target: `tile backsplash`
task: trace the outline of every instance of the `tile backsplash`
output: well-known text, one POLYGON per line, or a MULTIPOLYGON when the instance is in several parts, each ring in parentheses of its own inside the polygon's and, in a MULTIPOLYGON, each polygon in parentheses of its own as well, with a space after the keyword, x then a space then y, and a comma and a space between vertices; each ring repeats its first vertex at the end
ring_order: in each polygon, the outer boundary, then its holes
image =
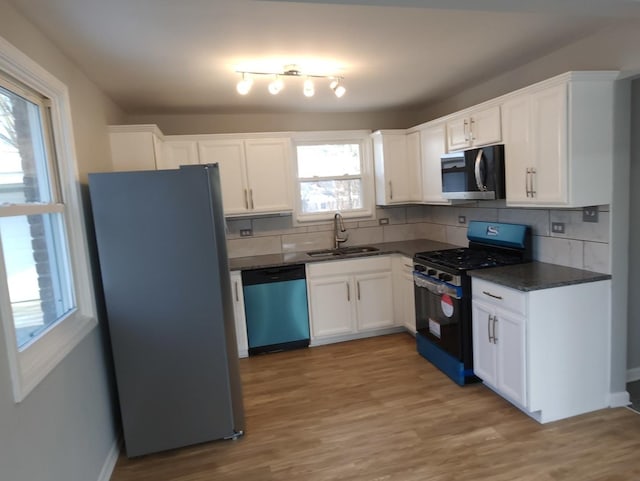
MULTIPOLYGON (((599 218, 597 223, 587 223, 582 221, 582 209, 540 209, 506 208, 503 201, 484 201, 456 206, 437 206, 417 205, 377 208, 376 218, 388 218, 388 225, 379 225, 378 220, 349 221, 345 223, 350 239, 343 245, 354 245, 416 239, 429 239, 462 246, 467 246, 466 230, 468 221, 477 220, 526 224, 532 226, 533 240, 533 255, 536 260, 600 272, 609 273, 609 205, 599 206, 599 218), (562 222, 566 226, 563 234, 551 232, 552 222, 562 222), (459 223, 463 216, 466 223, 459 223)), ((238 257, 328 248, 333 246, 333 222, 303 226, 294 226, 290 215, 264 217, 227 219, 227 243, 230 257, 238 257), (240 230, 251 229, 253 235, 249 237, 240 237, 240 230)))

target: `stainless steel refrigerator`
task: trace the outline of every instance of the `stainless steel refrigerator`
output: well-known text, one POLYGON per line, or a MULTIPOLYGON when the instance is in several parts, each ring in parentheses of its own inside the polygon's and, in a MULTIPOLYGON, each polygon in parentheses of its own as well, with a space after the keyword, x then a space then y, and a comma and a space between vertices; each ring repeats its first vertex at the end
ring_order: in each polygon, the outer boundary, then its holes
POLYGON ((238 437, 244 429, 244 415, 235 331, 218 164, 186 166, 173 170, 89 174, 90 194, 127 457, 132 457, 212 440, 238 437))

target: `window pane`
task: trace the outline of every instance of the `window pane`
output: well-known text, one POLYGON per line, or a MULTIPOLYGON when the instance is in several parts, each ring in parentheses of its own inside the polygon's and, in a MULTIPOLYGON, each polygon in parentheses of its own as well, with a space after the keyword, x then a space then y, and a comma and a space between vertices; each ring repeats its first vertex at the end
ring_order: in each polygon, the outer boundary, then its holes
POLYGON ((40 107, 36 104, 12 92, 0 87, 0 203, 20 203, 51 202, 51 191, 49 185, 48 172, 40 107))
POLYGON ((326 144, 324 145, 301 145, 297 146, 297 153, 298 175, 301 178, 310 178, 315 176, 322 177, 337 177, 345 175, 359 175, 361 171, 360 154, 359 144, 326 144))
POLYGON ((300 182, 302 212, 307 213, 340 211, 344 211, 362 208, 362 183, 361 179, 353 179, 349 180, 337 180, 314 182, 300 182))
POLYGON ((75 307, 71 286, 70 272, 61 214, 45 214, 0 218, 0 234, 8 278, 9 292, 15 327, 18 347, 23 346, 47 327, 54 323, 75 307))

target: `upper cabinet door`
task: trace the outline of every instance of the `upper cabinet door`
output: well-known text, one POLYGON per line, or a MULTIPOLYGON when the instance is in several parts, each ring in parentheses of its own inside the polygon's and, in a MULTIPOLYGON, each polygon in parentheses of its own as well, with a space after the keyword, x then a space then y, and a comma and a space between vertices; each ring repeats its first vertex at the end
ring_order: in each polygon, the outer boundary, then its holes
POLYGON ((374 156, 376 187, 376 204, 383 205, 406 203, 416 199, 412 199, 412 188, 410 178, 407 138, 405 131, 377 131, 372 135, 374 148, 374 156))
POLYGON ((446 151, 446 145, 445 124, 441 123, 436 125, 428 126, 420 131, 421 143, 422 199, 425 203, 434 204, 450 204, 449 200, 442 197, 442 188, 441 157, 446 151))
POLYGON ((414 132, 407 134, 406 140, 407 150, 407 163, 408 185, 409 200, 414 201, 421 201, 422 197, 421 146, 420 132, 414 132))
POLYGON ((246 164, 249 193, 249 208, 255 212, 280 212, 293 210, 291 171, 291 143, 289 139, 281 138, 277 139, 250 139, 245 141, 246 164))
POLYGON ((249 191, 246 183, 245 164, 244 145, 242 140, 231 139, 229 140, 215 140, 199 141, 198 146, 200 163, 204 164, 213 163, 219 163, 224 211, 225 215, 242 214, 249 212, 249 191))
POLYGON ((162 142, 154 133, 147 131, 143 131, 137 132, 133 131, 123 132, 118 131, 109 133, 110 141, 111 155, 113 171, 156 170, 156 163, 159 159, 162 142))
POLYGON ((492 107, 479 109, 454 118, 447 122, 447 146, 449 151, 463 150, 469 148, 499 143, 502 139, 500 113, 500 109, 497 105, 492 107))
POLYGON ((532 120, 532 127, 531 131, 534 163, 532 167, 534 171, 530 173, 530 182, 532 190, 532 199, 543 204, 564 204, 568 203, 567 168, 568 161, 567 152, 567 84, 562 84, 531 94, 532 120))
POLYGON ((182 165, 190 165, 199 163, 198 147, 197 141, 183 140, 172 140, 164 142, 164 148, 162 157, 157 160, 157 169, 174 169, 178 168, 182 165))
POLYGON ((530 171, 533 164, 533 158, 531 136, 531 100, 529 94, 523 94, 506 101, 502 107, 502 113, 505 155, 505 178, 507 202, 527 203, 532 201, 531 196, 531 175, 530 171))

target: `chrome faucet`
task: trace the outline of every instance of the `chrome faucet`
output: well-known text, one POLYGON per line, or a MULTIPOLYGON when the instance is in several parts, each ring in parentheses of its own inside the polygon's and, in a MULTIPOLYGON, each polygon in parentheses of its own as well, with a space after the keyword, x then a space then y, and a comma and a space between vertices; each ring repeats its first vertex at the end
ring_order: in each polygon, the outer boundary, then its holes
POLYGON ((340 236, 340 233, 346 233, 346 229, 344 223, 342 215, 338 212, 334 216, 334 247, 335 249, 339 248, 340 244, 348 240, 348 234, 344 234, 344 238, 340 236))

